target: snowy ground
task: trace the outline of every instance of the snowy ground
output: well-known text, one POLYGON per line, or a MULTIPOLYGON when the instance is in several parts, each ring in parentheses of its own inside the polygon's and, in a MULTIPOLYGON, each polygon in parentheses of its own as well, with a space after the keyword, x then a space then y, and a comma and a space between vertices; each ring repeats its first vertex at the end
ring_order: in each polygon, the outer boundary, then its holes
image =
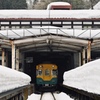
POLYGON ((30 76, 27 75, 21 72, 8 68, 4 66, 1 66, 0 64, 0 93, 3 92, 7 91, 8 90, 9 90, 22 86, 30 84, 31 79, 30 76))
POLYGON ((80 89, 93 93, 100 94, 100 59, 94 61, 92 61, 86 64, 84 64, 84 65, 70 71, 65 72, 63 77, 64 79, 64 80, 63 84, 66 85, 80 89))
MULTIPOLYGON (((54 95, 56 99, 57 100, 75 100, 73 99, 72 99, 67 95, 65 93, 61 92, 62 93, 54 93, 54 95)), ((52 93, 47 92, 49 93, 44 93, 43 98, 42 96, 42 100, 54 100, 52 95, 50 94, 52 93)), ((38 94, 34 94, 33 92, 33 94, 29 96, 27 100, 40 100, 40 96, 42 95, 38 94)))

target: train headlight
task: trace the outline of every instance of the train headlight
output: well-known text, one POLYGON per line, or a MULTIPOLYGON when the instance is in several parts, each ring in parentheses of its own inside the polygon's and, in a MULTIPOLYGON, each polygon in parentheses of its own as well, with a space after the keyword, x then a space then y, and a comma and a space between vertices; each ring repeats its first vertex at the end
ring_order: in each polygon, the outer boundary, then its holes
POLYGON ((41 64, 39 67, 42 68, 41 64))
POLYGON ((51 67, 54 68, 54 65, 51 67))

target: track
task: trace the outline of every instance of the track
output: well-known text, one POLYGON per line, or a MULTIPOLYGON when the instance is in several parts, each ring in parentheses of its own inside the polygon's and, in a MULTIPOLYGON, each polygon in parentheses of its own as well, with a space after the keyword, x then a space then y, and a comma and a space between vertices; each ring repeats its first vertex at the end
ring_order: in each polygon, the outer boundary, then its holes
POLYGON ((54 96, 53 92, 51 92, 52 96, 53 96, 54 100, 56 100, 55 96, 54 96))
MULTIPOLYGON (((54 95, 53 92, 50 92, 50 94, 46 94, 52 96, 52 100, 56 100, 55 96, 54 95), (51 95, 50 94, 51 94, 51 95)), ((41 93, 41 97, 40 97, 40 100, 44 100, 44 97, 43 96, 45 95, 45 93, 41 93)), ((47 99, 48 100, 48 98, 47 99)), ((49 96, 48 97, 49 97, 49 96)))

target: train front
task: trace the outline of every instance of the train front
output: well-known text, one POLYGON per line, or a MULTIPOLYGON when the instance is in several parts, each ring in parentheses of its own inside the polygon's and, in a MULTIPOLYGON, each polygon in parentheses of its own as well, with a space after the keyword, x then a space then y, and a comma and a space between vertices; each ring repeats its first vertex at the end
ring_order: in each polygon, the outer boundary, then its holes
POLYGON ((38 89, 41 89, 45 91, 49 89, 51 90, 56 88, 57 83, 58 69, 57 65, 53 64, 40 64, 36 66, 36 84, 38 87, 38 89))

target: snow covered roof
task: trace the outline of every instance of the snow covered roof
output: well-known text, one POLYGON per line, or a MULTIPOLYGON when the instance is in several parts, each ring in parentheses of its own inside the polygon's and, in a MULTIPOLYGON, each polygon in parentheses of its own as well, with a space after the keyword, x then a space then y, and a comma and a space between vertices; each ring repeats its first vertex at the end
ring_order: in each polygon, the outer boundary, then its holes
POLYGON ((70 3, 66 2, 52 2, 48 5, 70 5, 70 3))
POLYGON ((63 84, 66 85, 76 88, 82 90, 97 94, 100 94, 100 76, 99 78, 100 74, 100 59, 96 60, 95 60, 85 64, 81 66, 76 68, 64 73, 64 77, 63 75, 64 80, 63 84))
POLYGON ((53 27, 47 26, 49 27, 40 27, 28 29, 24 29, 10 30, 1 30, 0 33, 0 37, 1 37, 0 41, 1 41, 0 43, 2 48, 11 48, 11 42, 10 42, 12 38, 12 42, 13 41, 15 45, 19 46, 20 50, 22 50, 24 52, 25 50, 33 48, 35 50, 36 47, 37 49, 38 50, 42 51, 44 50, 49 51, 51 50, 47 47, 49 42, 51 43, 51 46, 52 50, 56 52, 57 51, 63 51, 67 50, 71 52, 71 51, 74 52, 81 50, 82 48, 83 47, 88 45, 88 41, 86 37, 82 39, 81 36, 84 32, 85 35, 85 31, 80 30, 80 32, 78 30, 77 31, 73 30, 75 31, 69 29, 64 29, 57 27, 53 27), (67 45, 65 44, 68 43, 67 45), (80 33, 78 33, 76 32, 78 32, 80 33), (70 42, 70 46, 69 44, 70 42), (59 45, 59 49, 58 47, 59 45), (75 32, 75 35, 74 33, 75 32), (8 46, 5 46, 6 45, 8 46))
POLYGON ((100 10, 100 0, 93 8, 93 9, 98 10, 100 10))
MULTIPOLYGON (((90 39, 100 39, 100 30, 89 29, 67 29, 55 27, 47 26, 49 27, 36 27, 29 29, 18 29, 4 30, 0 30, 0 36, 2 40, 1 40, 1 44, 5 43, 6 45, 6 42, 2 42, 5 39, 9 40, 10 39, 20 39, 22 44, 26 41, 26 42, 30 41, 29 38, 32 37, 36 37, 36 39, 31 39, 31 43, 36 40, 36 44, 35 42, 34 47, 37 45, 39 47, 37 43, 43 40, 45 43, 44 42, 43 46, 45 46, 47 45, 46 41, 48 41, 47 38, 43 37, 43 35, 47 35, 49 36, 51 34, 55 35, 52 40, 55 41, 60 41, 61 39, 65 46, 64 47, 66 46, 65 42, 67 41, 69 44, 71 40, 72 41, 71 46, 72 44, 74 49, 72 49, 72 46, 70 50, 75 50, 75 48, 77 48, 76 51, 79 50, 81 50, 80 44, 81 42, 81 46, 85 47, 83 46, 85 45, 86 47, 88 43, 87 40, 90 39), (75 42, 79 46, 78 48, 73 45, 75 42), (29 40, 21 40, 22 38, 26 38, 29 40), (65 37, 63 38, 63 40, 61 36, 65 37), (37 39, 38 36, 38 41, 37 39)), ((13 21, 13 19, 16 20, 20 19, 26 21, 29 19, 37 19, 48 20, 49 18, 57 20, 57 19, 60 20, 61 18, 64 19, 69 19, 74 20, 79 19, 86 19, 88 22, 88 19, 91 19, 96 20, 97 18, 100 19, 100 11, 98 10, 60 10, 62 11, 54 10, 0 10, 0 20, 6 21, 11 20, 12 20, 11 24, 13 21), (59 13, 60 11, 60 15, 59 13)), ((57 47, 58 44, 51 44, 56 47, 57 47)), ((61 47, 63 44, 60 45, 60 46, 61 47)), ((20 44, 19 41, 18 43, 20 44)), ((42 44, 40 45, 42 46, 42 44)), ((65 50, 64 48, 63 50, 65 50)), ((17 42, 16 43, 17 45, 17 42)), ((22 49, 23 51, 23 48, 22 49)))
POLYGON ((100 18, 100 11, 98 10, 60 10, 62 11, 56 10, 0 10, 0 20, 3 19, 26 19, 24 18, 29 19, 27 18, 33 19, 35 18, 36 19, 40 18, 41 19, 54 18, 56 19, 59 18, 57 19, 62 18, 70 18, 68 19, 72 18, 79 19, 85 18, 83 19, 93 19, 100 18), (60 15, 59 13, 60 11, 60 15))
POLYGON ((69 29, 57 27, 50 26, 46 26, 44 27, 38 27, 27 29, 18 29, 4 30, 0 30, 0 37, 2 38, 11 39, 26 38, 24 37, 35 36, 42 35, 51 34, 60 35, 72 37, 84 39, 96 39, 100 38, 100 29, 69 29))
POLYGON ((68 51, 76 52, 82 49, 82 47, 87 47, 88 43, 89 40, 93 40, 92 42, 93 46, 92 44, 92 50, 94 50, 99 49, 100 45, 99 46, 100 35, 100 31, 99 29, 95 30, 97 29, 83 29, 85 30, 79 29, 69 29, 56 27, 50 26, 47 26, 43 27, 38 27, 27 29, 20 29, 4 30, 0 30, 1 43, 1 47, 6 47, 3 44, 7 45, 6 48, 8 47, 9 49, 10 45, 11 45, 9 40, 14 40, 14 44, 20 47, 20 50, 25 51, 23 50, 27 50, 24 48, 34 48, 34 51, 36 47, 40 49, 39 50, 48 50, 47 46, 49 41, 52 41, 50 42, 52 46, 52 50, 55 51, 67 50, 68 47, 68 51), (59 45, 59 50, 58 48, 59 45), (25 45, 26 43, 26 47, 25 45), (9 44, 9 48, 8 46, 9 44), (68 45, 69 44, 71 45, 68 45), (45 46, 45 49, 44 48, 45 46))

